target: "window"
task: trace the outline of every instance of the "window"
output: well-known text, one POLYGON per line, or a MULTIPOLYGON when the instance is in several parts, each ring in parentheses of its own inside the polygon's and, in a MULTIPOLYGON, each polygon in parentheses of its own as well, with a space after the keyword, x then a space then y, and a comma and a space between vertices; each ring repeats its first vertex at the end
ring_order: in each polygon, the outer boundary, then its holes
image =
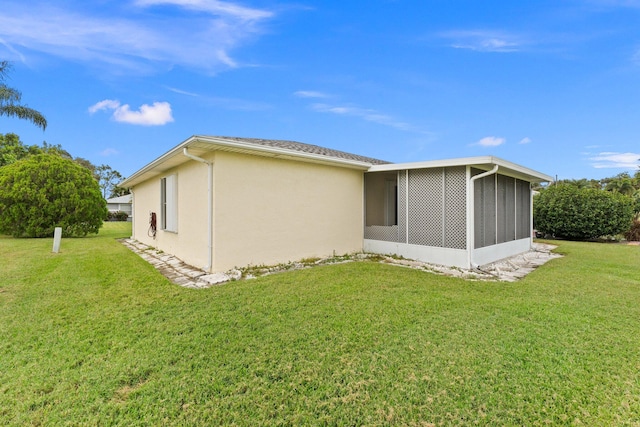
POLYGON ((173 232, 178 232, 177 211, 177 176, 174 174, 161 179, 161 229, 173 232))

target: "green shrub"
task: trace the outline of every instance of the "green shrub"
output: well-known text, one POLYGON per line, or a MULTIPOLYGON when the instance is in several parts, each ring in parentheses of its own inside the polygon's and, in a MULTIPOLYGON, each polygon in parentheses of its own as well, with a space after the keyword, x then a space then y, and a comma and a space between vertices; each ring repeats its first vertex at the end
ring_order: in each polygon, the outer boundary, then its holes
POLYGON ((640 218, 635 218, 637 219, 634 219, 630 229, 624 234, 626 240, 631 241, 640 241, 640 218))
POLYGON ((10 234, 16 237, 51 237, 56 227, 61 227, 65 237, 77 237, 98 232, 107 213, 106 203, 102 196, 98 183, 89 170, 72 161, 56 155, 42 154, 27 157, 12 164, 0 167, 0 233, 10 234))
POLYGON ((127 221, 129 216, 127 212, 121 211, 114 211, 116 212, 109 211, 107 214, 107 218, 105 218, 109 221, 127 221))
POLYGON ((543 190, 534 200, 534 227, 539 231, 556 237, 577 240, 584 240, 607 236, 612 236, 623 233, 629 229, 633 216, 633 200, 629 197, 624 195, 591 188, 580 188, 569 185, 558 185, 543 190))

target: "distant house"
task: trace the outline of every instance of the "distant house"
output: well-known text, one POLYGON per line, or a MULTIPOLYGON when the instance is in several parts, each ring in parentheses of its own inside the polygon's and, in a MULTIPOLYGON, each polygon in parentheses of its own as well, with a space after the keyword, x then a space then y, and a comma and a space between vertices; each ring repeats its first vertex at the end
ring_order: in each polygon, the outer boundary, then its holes
POLYGON ((117 211, 126 212, 128 215, 130 221, 132 216, 132 194, 128 194, 122 196, 111 198, 106 200, 107 204, 107 208, 109 212, 119 212, 117 211))
POLYGON ((193 136, 142 168, 119 185, 133 189, 133 238, 178 257, 188 263, 211 272, 225 271, 238 266, 275 264, 306 258, 363 251, 397 255, 439 264, 470 268, 530 250, 532 241, 532 200, 531 183, 551 181, 550 176, 492 156, 397 164, 299 142, 228 137, 193 136))

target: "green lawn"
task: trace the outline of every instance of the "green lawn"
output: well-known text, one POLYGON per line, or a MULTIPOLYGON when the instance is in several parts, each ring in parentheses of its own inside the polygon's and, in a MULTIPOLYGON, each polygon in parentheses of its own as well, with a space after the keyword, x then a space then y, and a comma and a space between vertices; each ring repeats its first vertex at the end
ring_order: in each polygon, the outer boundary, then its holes
POLYGON ((61 254, 51 254, 52 239, 14 239, 0 236, 0 425, 469 425, 541 425, 640 426, 640 247, 605 244, 560 242, 559 251, 567 256, 552 261, 517 283, 472 282, 371 262, 332 265, 226 284, 205 290, 189 290, 172 284, 114 239, 129 235, 129 224, 107 223, 98 237, 62 240, 61 254))

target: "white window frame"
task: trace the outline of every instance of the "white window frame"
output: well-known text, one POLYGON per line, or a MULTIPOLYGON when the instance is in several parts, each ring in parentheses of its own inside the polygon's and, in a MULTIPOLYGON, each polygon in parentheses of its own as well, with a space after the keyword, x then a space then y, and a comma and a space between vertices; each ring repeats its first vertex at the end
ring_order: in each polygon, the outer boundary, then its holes
POLYGON ((178 231, 178 194, 177 175, 175 174, 171 174, 161 179, 161 228, 162 230, 177 233, 178 231))

